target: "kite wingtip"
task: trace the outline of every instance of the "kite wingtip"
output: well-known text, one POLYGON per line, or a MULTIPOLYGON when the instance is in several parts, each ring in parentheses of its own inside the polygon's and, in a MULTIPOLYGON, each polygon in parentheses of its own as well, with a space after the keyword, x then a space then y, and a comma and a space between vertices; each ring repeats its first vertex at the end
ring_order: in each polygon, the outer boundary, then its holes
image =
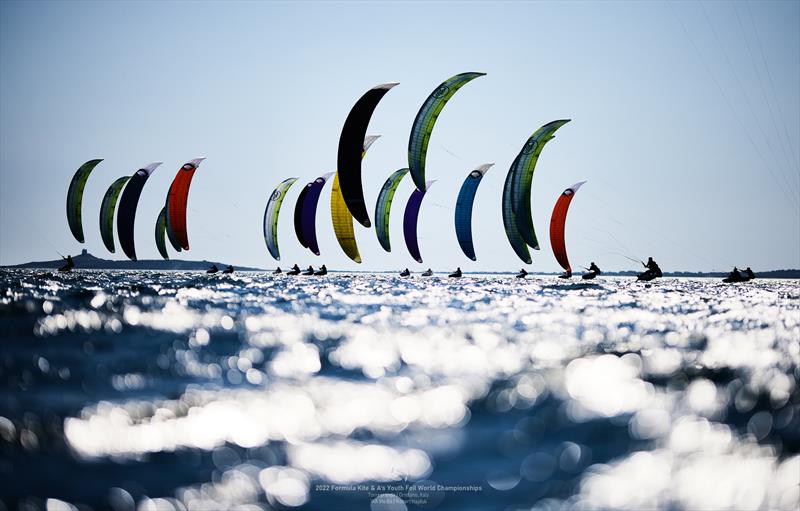
POLYGON ((363 145, 363 151, 367 151, 375 141, 381 137, 381 135, 367 135, 365 138, 363 145))
POLYGON ((146 171, 148 175, 150 174, 164 162, 153 162, 146 166, 141 169, 146 171))
POLYGON ((399 85, 400 82, 389 82, 382 84, 375 87, 373 88, 376 89, 380 89, 389 90, 398 85, 399 85))
POLYGON ((573 192, 574 193, 578 191, 587 181, 586 180, 573 184, 570 188, 573 192))
POLYGON ((488 163, 481 165, 475 169, 483 175, 484 174, 493 166, 496 164, 494 163, 488 163))

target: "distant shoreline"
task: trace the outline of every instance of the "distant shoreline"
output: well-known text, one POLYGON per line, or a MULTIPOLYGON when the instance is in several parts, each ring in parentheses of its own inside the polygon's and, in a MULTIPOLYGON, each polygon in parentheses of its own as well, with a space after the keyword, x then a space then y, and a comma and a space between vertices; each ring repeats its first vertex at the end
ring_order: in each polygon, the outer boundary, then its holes
MULTIPOLYGON (((216 265, 221 271, 228 263, 209 261, 161 260, 120 261, 98 258, 86 252, 74 257, 75 269, 98 270, 139 270, 162 271, 204 271, 212 265, 216 265)), ((56 269, 64 264, 63 258, 56 260, 31 262, 14 265, 1 265, 0 269, 36 269, 49 270, 56 269)), ((757 278, 774 279, 800 279, 800 269, 779 269, 781 270, 756 271, 757 278)), ((677 271, 664 273, 664 277, 723 278, 727 276, 728 272, 704 272, 677 271)), ((400 269, 371 271, 363 270, 340 270, 330 269, 329 273, 361 274, 380 273, 398 273, 400 269)), ((463 275, 515 275, 517 271, 467 271, 463 275)), ((634 277, 639 273, 635 271, 609 271, 602 274, 606 276, 634 277)), ((273 270, 250 267, 246 267, 233 265, 236 271, 243 272, 270 272, 273 270)), ((531 271, 529 275, 548 276, 557 276, 556 272, 539 272, 531 271)), ((449 270, 434 273, 443 274, 448 274, 449 270)))

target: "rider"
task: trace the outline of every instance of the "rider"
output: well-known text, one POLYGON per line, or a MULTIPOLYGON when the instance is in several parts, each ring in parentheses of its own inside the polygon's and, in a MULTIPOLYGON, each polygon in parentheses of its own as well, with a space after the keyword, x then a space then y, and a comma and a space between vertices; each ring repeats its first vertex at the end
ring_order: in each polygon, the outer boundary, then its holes
POLYGON ((74 262, 70 254, 65 258, 61 257, 66 261, 64 265, 59 268, 60 272, 61 271, 67 272, 70 271, 75 267, 74 262))
POLYGON ((456 271, 450 274, 449 277, 458 278, 462 277, 462 271, 460 267, 457 267, 456 271))
POLYGON ((596 262, 591 262, 590 266, 588 269, 589 272, 592 272, 598 275, 602 273, 600 269, 595 263, 596 262))
POLYGON ((662 277, 662 272, 658 264, 654 261, 652 257, 649 257, 647 263, 642 264, 647 268, 647 272, 651 272, 653 274, 658 277, 662 277))
POLYGON ((748 267, 744 270, 746 275, 749 280, 755 279, 755 276, 753 272, 750 267, 748 267))
POLYGON ((729 277, 730 278, 734 280, 742 280, 742 276, 740 272, 737 267, 734 267, 732 271, 730 272, 729 277))

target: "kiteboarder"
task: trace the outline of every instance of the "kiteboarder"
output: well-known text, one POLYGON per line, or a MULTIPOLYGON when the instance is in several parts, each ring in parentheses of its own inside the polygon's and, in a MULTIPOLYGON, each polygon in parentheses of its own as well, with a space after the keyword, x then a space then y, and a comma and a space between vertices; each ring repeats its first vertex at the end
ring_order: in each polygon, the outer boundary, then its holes
POLYGON ((314 275, 314 271, 315 273, 313 266, 309 265, 308 269, 304 272, 301 275, 308 276, 314 275))
POLYGON ((234 269, 232 265, 228 265, 223 271, 224 274, 230 274, 234 273, 234 269))
POLYGON ((752 280, 756 278, 753 271, 752 271, 750 267, 748 267, 744 270, 745 272, 745 274, 748 280, 752 280))
POLYGON ((525 279, 528 274, 528 273, 523 267, 518 274, 517 273, 516 278, 518 278, 525 279))
POLYGON ((590 267, 587 269, 587 273, 582 275, 582 279, 586 280, 590 280, 601 274, 602 272, 599 267, 594 263, 596 262, 591 262, 590 267))
POLYGON ((406 277, 410 276, 410 270, 407 268, 404 269, 404 270, 400 272, 400 277, 406 277))
POLYGON ((325 264, 323 264, 318 271, 317 271, 313 274, 317 276, 322 276, 327 275, 327 271, 328 272, 325 264))
POLYGON ((722 280, 726 283, 731 283, 740 282, 748 280, 748 277, 743 276, 736 266, 732 270, 727 277, 722 280))
POLYGON ((206 270, 206 273, 209 274, 214 274, 218 272, 219 270, 219 268, 214 264, 212 264, 211 267, 206 270))
POLYGON ((433 276, 433 272, 431 268, 429 268, 424 272, 422 274, 423 277, 428 277, 433 276))
POLYGON ((643 263, 644 267, 648 269, 644 272, 638 275, 637 279, 640 280, 647 281, 662 277, 663 275, 661 270, 657 263, 653 259, 652 257, 649 257, 647 263, 643 263))
POLYGON ((462 271, 460 267, 457 267, 456 271, 450 274, 449 275, 450 278, 461 278, 462 276, 462 271))
POLYGON ((282 272, 281 268, 278 266, 273 272, 273 274, 281 274, 282 272))
POLYGON ((287 275, 291 275, 293 276, 298 275, 302 272, 297 264, 294 264, 291 270, 287 272, 287 275))
POLYGON ((60 272, 71 272, 71 270, 75 267, 74 262, 70 254, 65 259, 62 255, 62 258, 66 261, 64 265, 58 268, 59 273, 60 272))

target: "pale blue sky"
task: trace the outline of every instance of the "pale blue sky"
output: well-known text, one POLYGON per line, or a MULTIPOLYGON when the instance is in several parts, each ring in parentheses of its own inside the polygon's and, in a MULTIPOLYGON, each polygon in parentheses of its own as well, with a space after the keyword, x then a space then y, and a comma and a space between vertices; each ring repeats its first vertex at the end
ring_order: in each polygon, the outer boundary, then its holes
POLYGON ((85 247, 100 257, 112 257, 103 247, 96 223, 102 195, 113 180, 153 161, 165 161, 145 186, 137 217, 136 240, 139 258, 158 258, 152 230, 171 180, 182 163, 197 156, 207 156, 191 184, 189 220, 190 252, 176 257, 274 267, 262 237, 261 219, 268 195, 286 176, 300 177, 287 196, 278 228, 283 265, 294 262, 348 269, 418 269, 515 270, 522 266, 504 236, 500 205, 503 180, 510 164, 530 134, 542 124, 561 117, 573 119, 544 150, 534 177, 532 214, 542 246, 529 270, 559 270, 549 246, 549 217, 560 191, 579 180, 589 180, 573 201, 567 226, 567 243, 573 268, 593 260, 608 269, 628 269, 632 264, 617 253, 656 258, 664 269, 710 270, 750 264, 757 270, 800 266, 800 162, 800 2, 615 3, 423 3, 3 2, 0 6, 0 265, 53 258, 56 251, 76 253, 82 248, 70 235, 64 212, 67 186, 75 169, 87 159, 105 158, 89 178, 84 197, 85 247), (292 211, 302 185, 335 167, 340 128, 353 103, 374 84, 399 81, 378 106, 368 132, 382 135, 363 162, 366 200, 373 204, 387 175, 407 164, 408 133, 419 106, 440 81, 466 70, 488 73, 464 87, 446 106, 434 131, 428 154, 427 178, 439 180, 423 203, 419 231, 424 265, 414 264, 402 241, 402 213, 413 184, 406 178, 395 196, 391 228, 392 254, 382 251, 373 230, 355 226, 364 264, 349 262, 334 239, 329 216, 330 184, 324 190, 316 222, 322 258, 302 249, 293 232, 292 211), (453 207, 462 180, 475 166, 495 161, 478 191, 473 225, 478 262, 470 262, 459 250, 453 227, 453 207))

